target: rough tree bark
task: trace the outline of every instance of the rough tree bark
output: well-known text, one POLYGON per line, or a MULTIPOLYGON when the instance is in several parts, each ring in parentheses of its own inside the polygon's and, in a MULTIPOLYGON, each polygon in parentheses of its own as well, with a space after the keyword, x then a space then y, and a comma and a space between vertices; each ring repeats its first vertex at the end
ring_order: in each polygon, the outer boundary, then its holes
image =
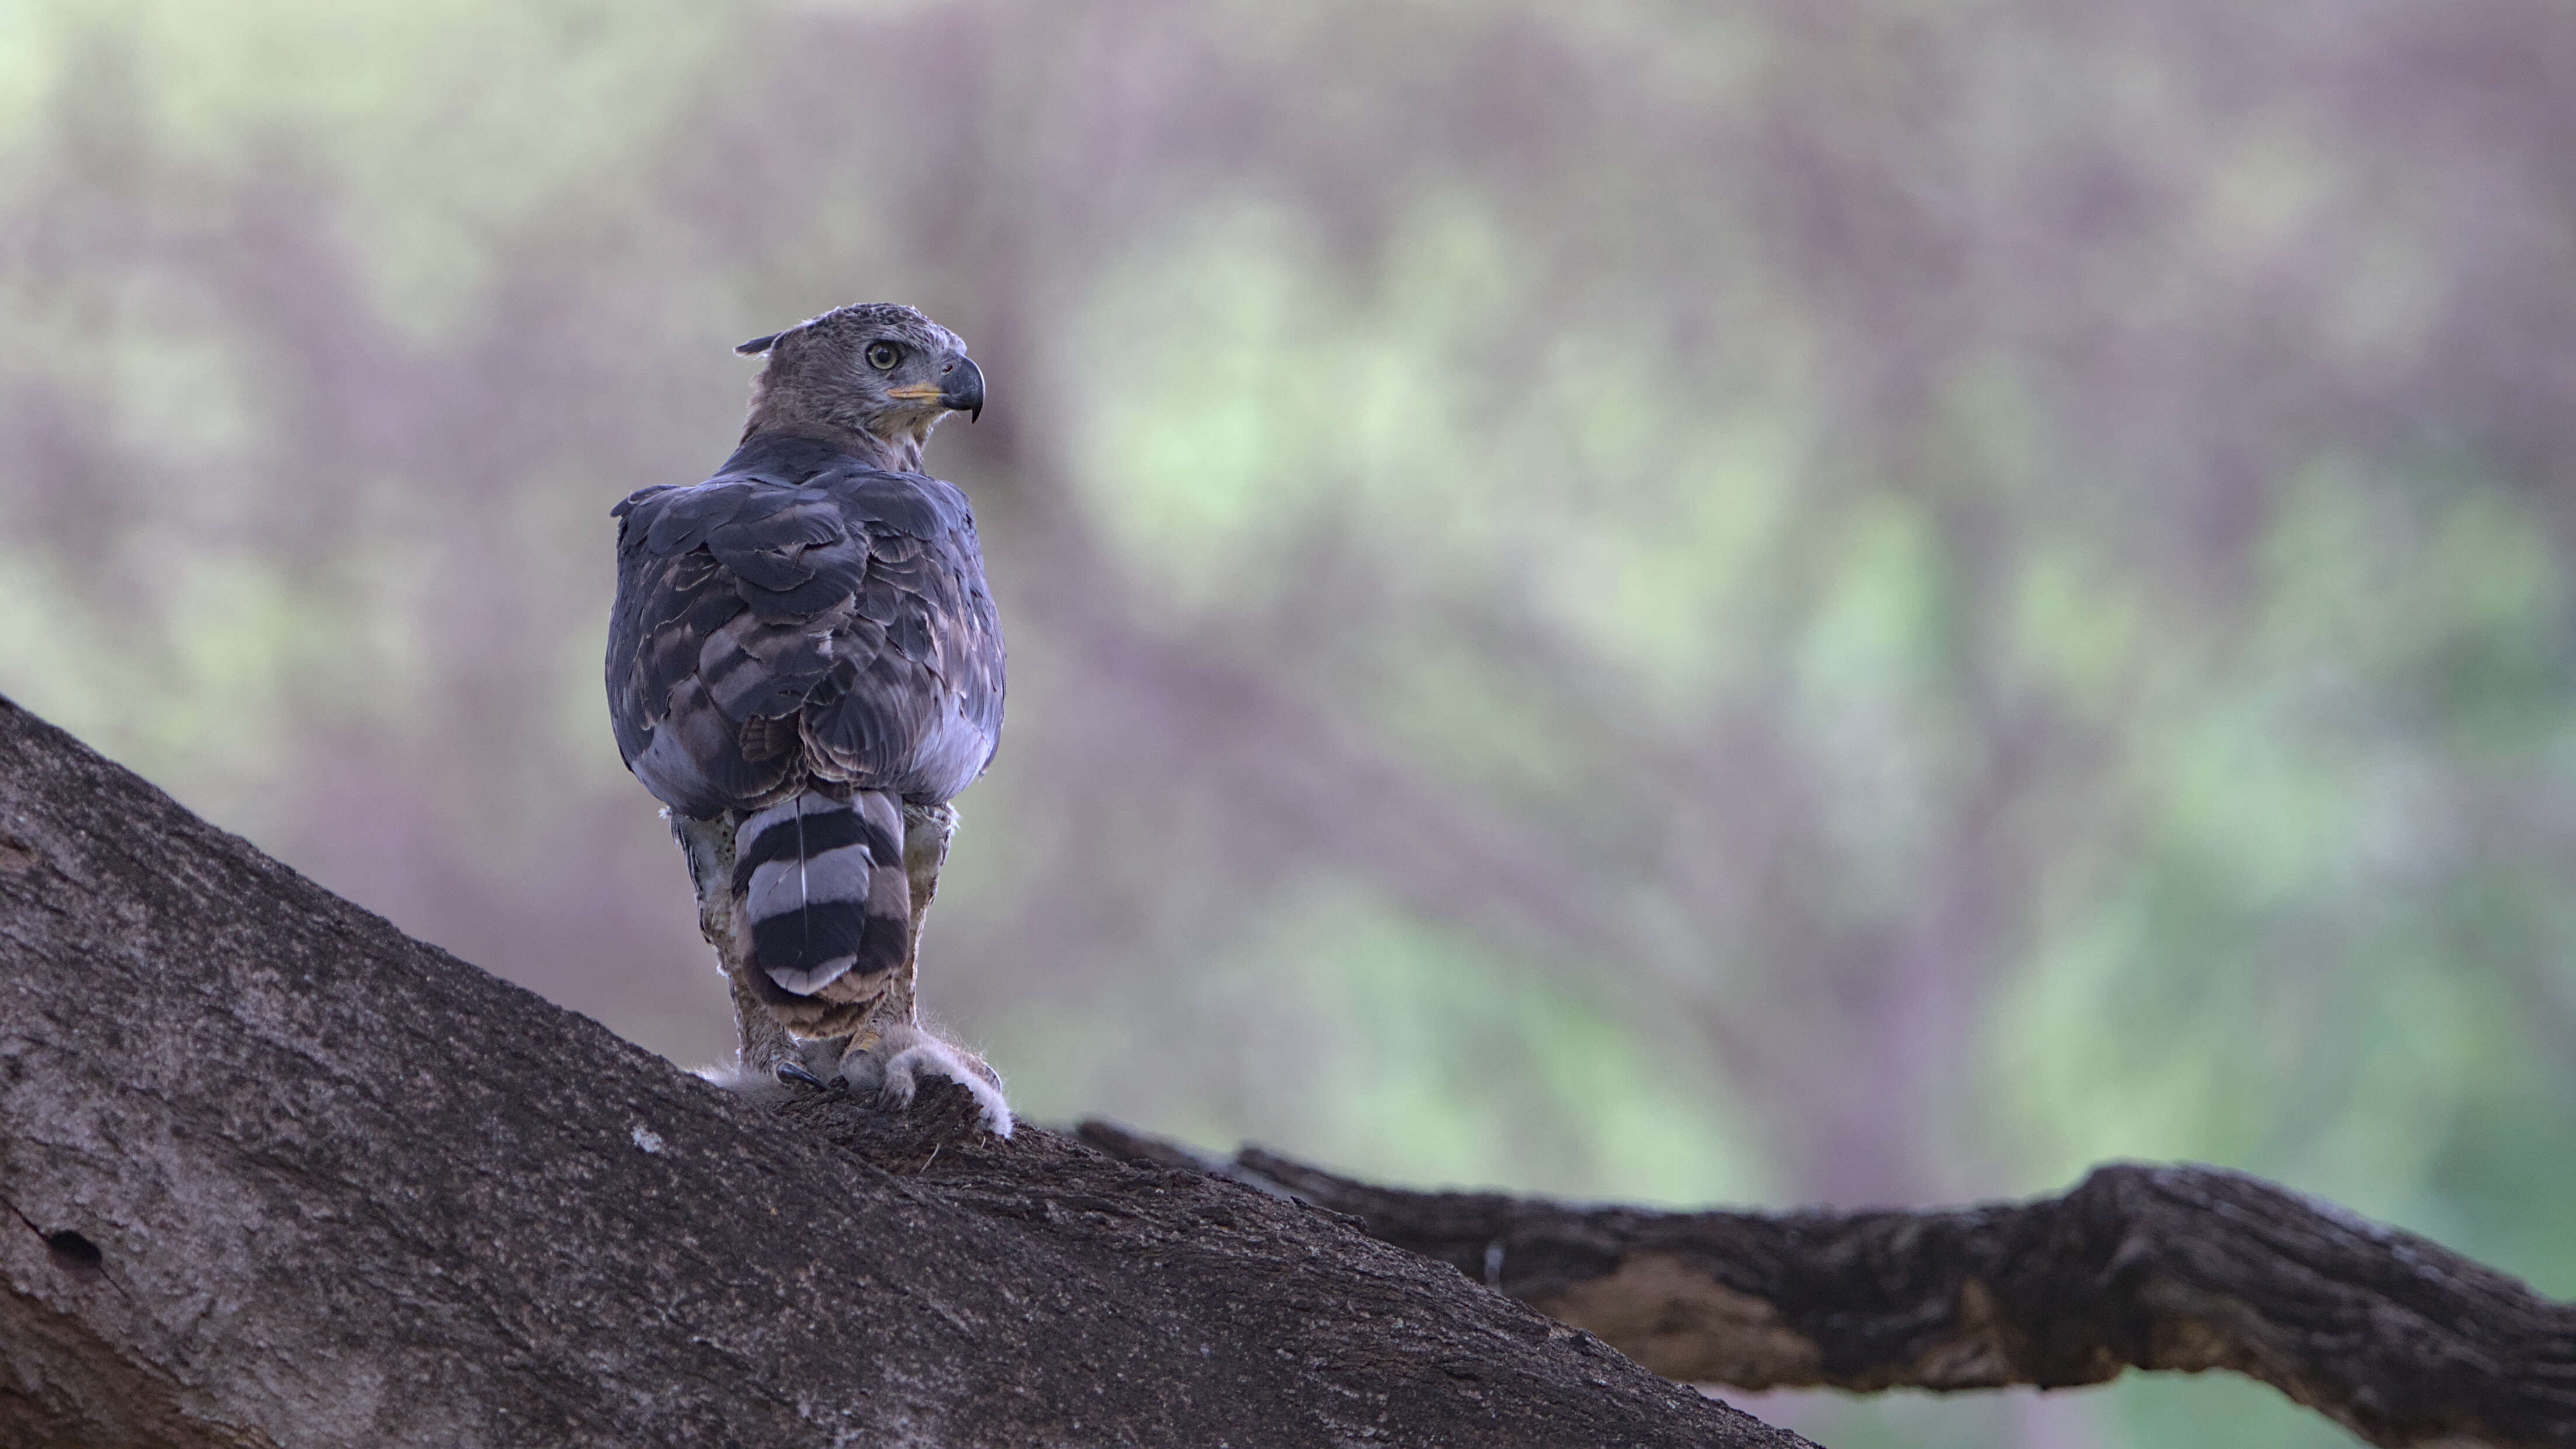
POLYGON ((935 1090, 900 1116, 842 1094, 728 1095, 343 903, 0 699, 0 1445, 662 1444, 1803 1444, 1643 1371, 1585 1329, 1668 1374, 1745 1386, 1946 1387, 2099 1382, 2124 1368, 2233 1368, 2266 1379, 2382 1444, 2576 1445, 2576 1311, 2432 1245, 2252 1179, 2208 1169, 2105 1168, 2064 1198, 1948 1211, 1677 1214, 1375 1188, 1255 1150, 1223 1163, 1096 1123, 1084 1131, 1108 1156, 1032 1128, 1007 1145, 977 1134, 963 1092, 935 1090))
POLYGON ((1219 1160, 1107 1123, 1089 1122, 1079 1135, 1117 1156, 1205 1170, 1352 1216, 1372 1235, 1444 1262, 1556 1318, 1588 1329, 1644 1365, 1677 1378, 1749 1389, 1821 1385, 1856 1391, 2085 1385, 2128 1369, 2235 1370, 2269 1383, 2379 1445, 2576 1446, 2576 1310, 2430 1242, 2246 1175, 2205 1167, 2103 1166, 2063 1197, 1945 1210, 1754 1214, 1576 1206, 1490 1194, 1413 1192, 1370 1186, 1256 1148, 1219 1160))
POLYGON ((933 1091, 900 1116, 842 1094, 784 1094, 771 1106, 730 1095, 339 900, 0 700, 0 1443, 8 1446, 595 1445, 1797 1445, 1805 1443, 1657 1377, 1576 1331, 1318 1211, 1199 1173, 1122 1162, 1034 1128, 1005 1143, 977 1134, 962 1090, 933 1091))

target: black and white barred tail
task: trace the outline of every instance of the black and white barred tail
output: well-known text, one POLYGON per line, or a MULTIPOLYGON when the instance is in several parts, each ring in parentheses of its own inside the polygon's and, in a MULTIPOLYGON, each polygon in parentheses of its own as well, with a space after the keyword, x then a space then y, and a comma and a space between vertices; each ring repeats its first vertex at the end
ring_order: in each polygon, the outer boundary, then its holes
POLYGON ((754 963, 779 990, 792 996, 851 1002, 876 997, 905 955, 910 913, 910 888, 903 860, 904 825, 901 802, 890 793, 860 792, 843 801, 812 791, 744 818, 737 829, 733 891, 742 904, 754 963))

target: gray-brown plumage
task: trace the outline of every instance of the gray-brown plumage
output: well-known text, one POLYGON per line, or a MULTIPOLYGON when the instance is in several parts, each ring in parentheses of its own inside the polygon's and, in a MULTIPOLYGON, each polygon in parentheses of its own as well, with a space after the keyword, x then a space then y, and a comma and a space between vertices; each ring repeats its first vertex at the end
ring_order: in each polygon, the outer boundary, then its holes
POLYGON ((954 1076, 978 1094, 996 1131, 1010 1131, 997 1077, 980 1059, 919 1029, 913 987, 919 932, 955 822, 948 801, 984 771, 998 742, 1004 698, 1003 645, 967 502, 955 486, 920 473, 923 445, 946 412, 980 412, 984 380, 959 339, 910 307, 874 304, 841 308, 738 349, 766 357, 740 448, 704 483, 642 489, 617 506, 619 566, 606 669, 612 720, 625 763, 666 805, 698 890, 702 926, 734 988, 742 1073, 810 1077, 809 1056, 836 1052, 844 1075, 904 1101, 919 1071, 954 1076))

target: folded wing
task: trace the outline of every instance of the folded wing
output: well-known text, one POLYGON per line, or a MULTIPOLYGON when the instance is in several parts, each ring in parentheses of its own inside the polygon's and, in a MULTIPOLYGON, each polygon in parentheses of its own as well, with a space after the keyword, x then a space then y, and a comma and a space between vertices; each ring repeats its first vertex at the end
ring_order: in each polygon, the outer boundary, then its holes
POLYGON ((816 785, 887 791, 924 804, 951 798, 985 768, 998 742, 1004 694, 1003 646, 966 499, 949 483, 869 469, 819 441, 757 438, 705 484, 647 489, 620 504, 619 591, 610 633, 607 682, 617 740, 628 765, 667 805, 694 818, 766 807, 816 785))

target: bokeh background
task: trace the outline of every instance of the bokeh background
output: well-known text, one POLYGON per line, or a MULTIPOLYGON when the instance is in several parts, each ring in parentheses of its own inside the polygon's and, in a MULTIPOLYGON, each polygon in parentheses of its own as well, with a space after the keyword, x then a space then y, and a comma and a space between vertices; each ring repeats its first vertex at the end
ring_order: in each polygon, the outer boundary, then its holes
MULTIPOLYGON (((2277 1177, 2576 1295, 2576 11, 2556 0, 1747 0, 1747 4, 778 3, 13 0, 0 24, 0 688, 395 922, 684 1062, 730 1047, 677 852, 609 741, 599 676, 616 498, 703 475, 729 451, 749 373, 729 345, 849 299, 912 300, 971 340, 995 404, 931 451, 973 497, 1012 645, 1011 721, 934 913, 925 994, 1043 1121, 1096 1112, 1217 1146, 1249 1138, 1369 1177, 1684 1204, 1918 1203, 2057 1190, 2104 1157, 2205 1159, 2277 1177)), ((1830 1445, 2340 1445, 2341 1433, 2238 1381, 2136 1380, 2081 1394, 1751 1400, 1830 1445)))

